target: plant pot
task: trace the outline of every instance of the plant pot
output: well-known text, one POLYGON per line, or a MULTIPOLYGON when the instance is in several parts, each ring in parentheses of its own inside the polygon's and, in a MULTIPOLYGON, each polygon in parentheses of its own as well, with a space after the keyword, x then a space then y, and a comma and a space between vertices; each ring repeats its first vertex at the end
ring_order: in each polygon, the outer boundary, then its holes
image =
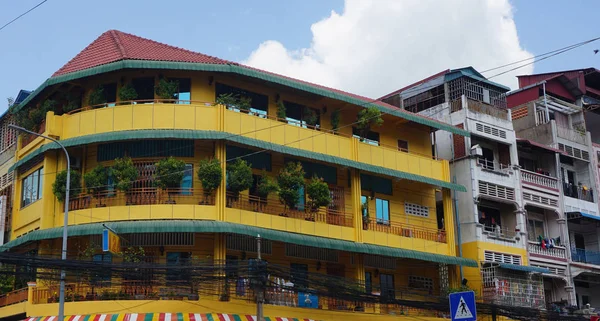
POLYGON ((99 208, 103 208, 107 206, 106 204, 97 204, 96 207, 99 208))

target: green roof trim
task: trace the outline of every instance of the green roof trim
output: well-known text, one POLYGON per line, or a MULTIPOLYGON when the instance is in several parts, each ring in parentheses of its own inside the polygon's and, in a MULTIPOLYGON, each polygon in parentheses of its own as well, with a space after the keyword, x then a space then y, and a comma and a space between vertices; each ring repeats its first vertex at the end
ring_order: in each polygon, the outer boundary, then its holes
MULTIPOLYGON (((221 139, 245 145, 289 155, 335 164, 377 174, 429 184, 462 192, 467 192, 464 186, 427 177, 363 163, 343 158, 271 143, 255 139, 218 131, 182 130, 130 130, 124 131, 112 132, 81 136, 60 141, 66 147, 70 147, 96 143, 127 140, 142 139, 196 139, 217 140, 221 139)), ((44 145, 36 150, 30 153, 14 164, 10 167, 9 171, 12 171, 33 158, 49 150, 55 150, 60 148, 58 144, 53 142, 44 145)))
POLYGON ((354 96, 316 85, 241 65, 229 64, 212 64, 177 62, 137 60, 124 60, 66 74, 54 77, 48 79, 26 98, 22 103, 15 107, 15 111, 20 110, 46 88, 53 85, 99 74, 125 69, 161 69, 218 72, 231 73, 259 79, 270 82, 275 83, 322 96, 356 105, 367 107, 375 107, 385 113, 427 126, 464 136, 470 136, 469 132, 460 128, 412 113, 404 110, 389 108, 370 101, 365 101, 354 96))
MULTIPOLYGON (((104 228, 102 224, 106 224, 120 234, 143 233, 230 233, 251 236, 259 235, 263 238, 271 240, 300 245, 324 248, 357 253, 381 255, 391 257, 415 259, 432 262, 473 267, 478 266, 476 261, 464 258, 418 251, 384 246, 375 245, 293 233, 227 222, 195 220, 145 220, 141 221, 125 221, 105 223, 95 223, 68 226, 68 233, 69 237, 101 234, 104 228)), ((30 242, 48 239, 62 238, 62 227, 55 228, 33 231, 21 237, 11 241, 0 247, 0 252, 30 242)))

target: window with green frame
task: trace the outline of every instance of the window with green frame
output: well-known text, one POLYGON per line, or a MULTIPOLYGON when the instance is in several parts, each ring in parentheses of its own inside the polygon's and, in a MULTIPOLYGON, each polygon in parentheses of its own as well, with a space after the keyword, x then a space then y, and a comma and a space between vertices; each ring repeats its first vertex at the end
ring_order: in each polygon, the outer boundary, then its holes
POLYGON ((159 158, 172 156, 175 157, 194 157, 194 140, 141 140, 137 141, 117 142, 112 143, 99 144, 97 148, 97 162, 109 161, 127 156, 134 158, 159 158))

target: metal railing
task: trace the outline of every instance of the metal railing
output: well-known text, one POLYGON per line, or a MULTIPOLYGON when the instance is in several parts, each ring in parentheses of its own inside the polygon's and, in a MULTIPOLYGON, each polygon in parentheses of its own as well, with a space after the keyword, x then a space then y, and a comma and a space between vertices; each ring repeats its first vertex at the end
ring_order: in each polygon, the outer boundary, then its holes
POLYGON ((106 191, 92 195, 88 194, 80 195, 69 200, 69 210, 79 210, 91 208, 102 207, 140 205, 166 204, 209 205, 215 205, 215 200, 214 193, 207 194, 200 188, 182 188, 163 190, 156 188, 136 188, 126 192, 114 191, 106 191))
POLYGON ((521 169, 521 177, 522 181, 540 186, 558 190, 558 179, 554 177, 549 176, 521 169))
POLYGON ((576 248, 572 248, 571 255, 572 255, 572 259, 574 262, 578 262, 590 264, 600 265, 600 252, 596 251, 592 251, 583 249, 576 248))
POLYGON ((551 248, 545 247, 547 248, 543 248, 539 243, 529 241, 528 246, 528 250, 530 254, 538 255, 543 256, 547 256, 562 259, 567 259, 566 252, 566 248, 561 246, 555 246, 551 248))
POLYGON ((494 171, 502 171, 502 172, 506 171, 510 169, 510 165, 508 165, 500 163, 496 165, 493 160, 489 160, 485 158, 481 157, 477 158, 477 165, 481 166, 484 169, 494 171))
POLYGON ((594 198, 593 191, 591 188, 585 188, 582 186, 575 185, 570 183, 563 183, 563 192, 565 196, 571 197, 590 202, 594 202, 594 198))
POLYGON ((28 288, 24 288, 13 291, 12 291, 0 296, 0 307, 1 307, 27 301, 28 299, 28 288))
POLYGON ((494 226, 484 225, 483 228, 483 233, 487 235, 488 235, 488 237, 498 238, 509 239, 514 239, 517 234, 515 230, 516 229, 513 229, 503 228, 499 226, 494 226))
POLYGON ((234 194, 227 192, 227 207, 249 211, 299 219, 315 222, 319 222, 333 225, 351 227, 353 226, 353 220, 352 215, 347 213, 352 213, 351 209, 345 208, 340 209, 322 208, 315 211, 310 211, 307 207, 303 210, 285 208, 285 206, 278 201, 250 195, 240 195, 236 198, 234 194))
POLYGON ((400 223, 392 221, 384 221, 376 219, 369 219, 363 218, 363 229, 377 232, 381 232, 406 237, 421 239, 442 243, 447 243, 446 230, 429 228, 407 224, 400 223))

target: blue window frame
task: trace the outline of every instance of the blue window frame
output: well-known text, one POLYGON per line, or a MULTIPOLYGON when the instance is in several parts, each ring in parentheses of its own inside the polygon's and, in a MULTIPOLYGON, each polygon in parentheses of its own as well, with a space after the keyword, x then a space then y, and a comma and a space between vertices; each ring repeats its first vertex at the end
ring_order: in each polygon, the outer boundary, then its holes
POLYGON ((368 200, 367 196, 363 196, 365 195, 361 196, 362 213, 363 217, 366 217, 368 213, 368 207, 367 209, 368 204, 368 200))
POLYGON ((191 164, 186 164, 184 174, 184 176, 181 183, 181 194, 184 195, 192 195, 193 191, 192 192, 193 184, 193 165, 191 164))
POLYGON ((377 198, 376 201, 376 215, 377 223, 380 224, 384 224, 388 225, 390 223, 389 210, 389 201, 387 200, 377 198))
POLYGON ((175 98, 178 99, 177 104, 190 104, 191 96, 191 82, 190 78, 172 78, 169 80, 174 81, 178 82, 178 93, 177 93, 175 98))
POLYGON ((296 209, 300 211, 304 211, 305 209, 305 191, 304 186, 301 186, 298 191, 299 195, 299 199, 296 209))

